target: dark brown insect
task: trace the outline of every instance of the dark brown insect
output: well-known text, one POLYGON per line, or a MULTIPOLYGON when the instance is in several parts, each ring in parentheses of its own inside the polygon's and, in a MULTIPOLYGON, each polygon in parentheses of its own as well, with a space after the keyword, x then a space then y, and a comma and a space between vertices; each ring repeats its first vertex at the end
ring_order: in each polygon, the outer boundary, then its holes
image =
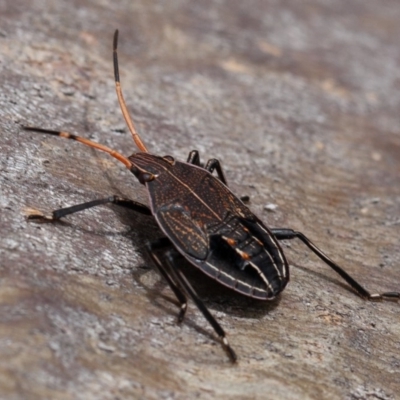
POLYGON ((369 300, 400 299, 400 292, 370 293, 319 249, 302 233, 289 229, 270 229, 249 210, 229 189, 220 162, 216 159, 210 159, 203 168, 197 151, 191 151, 186 163, 176 161, 170 156, 161 157, 149 154, 137 132, 127 110, 120 86, 117 53, 118 30, 114 36, 113 49, 116 90, 123 115, 135 142, 140 151, 128 157, 102 145, 68 133, 24 126, 25 130, 40 132, 72 139, 105 152, 122 162, 148 190, 150 207, 132 200, 113 196, 53 211, 50 217, 34 214, 29 218, 47 221, 55 221, 67 215, 102 204, 111 203, 153 216, 164 233, 165 237, 147 245, 148 252, 180 302, 179 323, 183 320, 187 307, 188 296, 192 299, 218 335, 230 358, 234 362, 237 358, 227 339, 224 331, 192 288, 177 261, 179 255, 213 279, 243 295, 262 300, 271 300, 284 290, 289 280, 289 267, 279 242, 281 240, 297 238, 303 242, 320 258, 333 269, 363 298, 369 300), (218 178, 211 174, 216 170, 218 178))

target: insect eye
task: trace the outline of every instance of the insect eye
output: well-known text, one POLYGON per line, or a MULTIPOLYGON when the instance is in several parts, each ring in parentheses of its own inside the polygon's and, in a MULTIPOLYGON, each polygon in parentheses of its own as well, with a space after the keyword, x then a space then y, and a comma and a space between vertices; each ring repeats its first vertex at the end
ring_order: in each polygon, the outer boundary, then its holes
POLYGON ((171 156, 167 155, 163 157, 163 159, 170 163, 172 165, 174 165, 175 161, 175 159, 171 156))

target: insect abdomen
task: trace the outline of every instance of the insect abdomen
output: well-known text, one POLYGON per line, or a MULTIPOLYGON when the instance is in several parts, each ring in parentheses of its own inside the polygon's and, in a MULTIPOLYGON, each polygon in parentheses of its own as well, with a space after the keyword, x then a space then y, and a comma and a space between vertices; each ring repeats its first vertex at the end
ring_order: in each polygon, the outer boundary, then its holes
POLYGON ((209 229, 210 239, 210 248, 207 258, 203 261, 197 260, 196 264, 206 273, 223 284, 247 296, 262 299, 272 299, 283 290, 289 280, 287 263, 279 246, 273 236, 256 220, 243 219, 230 215, 223 222, 209 229))

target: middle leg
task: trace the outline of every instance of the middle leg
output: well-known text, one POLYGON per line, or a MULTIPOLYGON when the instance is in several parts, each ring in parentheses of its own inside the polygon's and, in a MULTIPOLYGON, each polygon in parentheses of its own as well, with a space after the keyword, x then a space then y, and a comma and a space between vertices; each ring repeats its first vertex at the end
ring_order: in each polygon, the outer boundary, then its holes
MULTIPOLYGON (((214 158, 208 160, 204 168, 200 160, 200 156, 198 150, 192 150, 189 154, 187 159, 187 163, 202 167, 211 173, 213 173, 215 169, 219 178, 227 187, 228 185, 227 180, 221 164, 219 160, 214 158)), ((247 195, 243 195, 245 196, 240 196, 240 199, 245 203, 249 202, 251 198, 247 195)))
POLYGON ((187 298, 184 292, 177 282, 173 274, 170 270, 171 269, 166 267, 160 258, 157 253, 164 250, 171 248, 172 244, 168 238, 165 237, 151 243, 147 243, 146 247, 148 253, 152 259, 160 273, 165 279, 178 300, 180 305, 180 311, 178 315, 178 323, 182 322, 186 313, 187 307, 187 298))
POLYGON ((195 291, 192 286, 187 279, 178 263, 176 261, 176 253, 173 248, 173 250, 166 253, 166 261, 175 280, 179 285, 192 300, 212 327, 220 339, 223 347, 227 353, 231 361, 231 362, 235 363, 237 360, 237 356, 235 352, 230 345, 227 338, 224 330, 219 323, 211 313, 195 291))
POLYGON ((187 163, 202 167, 211 173, 213 173, 215 169, 217 172, 218 177, 227 187, 227 181, 220 162, 219 160, 214 158, 209 160, 208 161, 204 167, 201 163, 200 158, 199 152, 196 150, 192 150, 189 154, 187 161, 187 163))

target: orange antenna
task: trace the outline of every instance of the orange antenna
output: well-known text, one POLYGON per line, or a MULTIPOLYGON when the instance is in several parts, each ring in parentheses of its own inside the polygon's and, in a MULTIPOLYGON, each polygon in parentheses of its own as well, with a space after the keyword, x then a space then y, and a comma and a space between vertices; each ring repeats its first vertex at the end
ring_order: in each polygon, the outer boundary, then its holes
POLYGON ((131 133, 133 139, 137 147, 143 152, 149 152, 145 146, 136 130, 132 119, 127 108, 122 92, 120 83, 118 61, 117 51, 118 37, 118 30, 116 30, 114 35, 113 44, 113 54, 114 68, 114 72, 116 91, 121 110, 128 127, 131 133))
POLYGON ((24 126, 23 129, 27 131, 31 131, 43 133, 61 137, 74 140, 84 144, 88 146, 102 151, 109 154, 116 159, 121 162, 129 169, 133 166, 132 162, 121 154, 114 150, 105 146, 82 137, 77 136, 66 132, 49 130, 40 128, 32 127, 28 127, 24 126))

